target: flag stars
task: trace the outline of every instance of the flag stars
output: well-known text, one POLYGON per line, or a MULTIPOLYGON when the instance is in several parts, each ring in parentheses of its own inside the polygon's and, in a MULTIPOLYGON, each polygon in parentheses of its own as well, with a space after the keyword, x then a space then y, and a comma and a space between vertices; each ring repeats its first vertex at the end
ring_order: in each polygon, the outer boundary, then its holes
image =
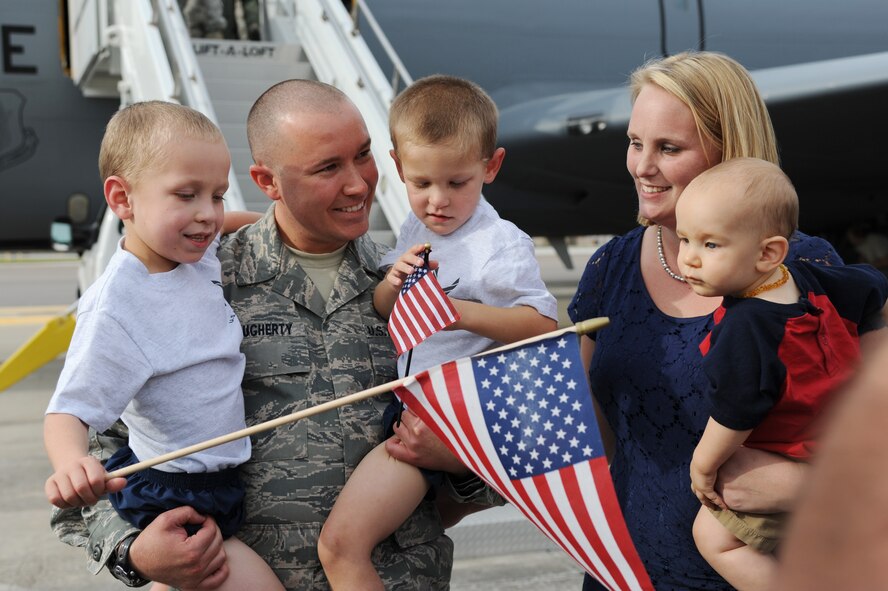
POLYGON ((480 405, 494 449, 503 463, 503 476, 509 474, 511 478, 523 478, 559 468, 573 461, 586 460, 598 454, 597 445, 586 441, 589 433, 596 433, 592 425, 588 427, 580 420, 589 417, 588 399, 583 395, 582 366, 569 339, 534 344, 516 351, 497 352, 486 357, 486 364, 475 364, 480 405))

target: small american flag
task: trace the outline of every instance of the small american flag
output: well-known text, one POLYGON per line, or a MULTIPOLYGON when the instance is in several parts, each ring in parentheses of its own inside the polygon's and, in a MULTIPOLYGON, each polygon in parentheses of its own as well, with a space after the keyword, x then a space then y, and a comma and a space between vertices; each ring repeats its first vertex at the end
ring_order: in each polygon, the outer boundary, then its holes
POLYGON ((456 322, 460 317, 438 282, 434 273, 430 272, 426 252, 424 265, 416 268, 406 279, 389 317, 388 328, 398 355, 410 350, 433 334, 456 322))
POLYGON ((654 589, 635 549, 622 516, 609 473, 575 334, 564 334, 451 362, 423 371, 394 391, 469 468, 494 488, 601 583, 611 590, 650 590, 654 589))

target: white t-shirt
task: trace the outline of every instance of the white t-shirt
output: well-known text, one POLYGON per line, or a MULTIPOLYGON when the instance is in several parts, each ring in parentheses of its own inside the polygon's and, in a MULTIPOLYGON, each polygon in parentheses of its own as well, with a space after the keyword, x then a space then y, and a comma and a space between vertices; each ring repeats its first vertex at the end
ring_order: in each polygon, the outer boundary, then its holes
MULTIPOLYGON (((83 295, 79 303, 75 330, 64 367, 46 413, 71 413, 100 432, 106 430, 119 416, 129 428, 129 446, 141 461, 244 428, 244 403, 240 386, 246 361, 240 350, 242 330, 235 313, 224 298, 220 280, 221 267, 216 255, 218 238, 197 264, 181 264, 170 272, 149 274, 142 262, 119 246, 101 277, 83 295)), ((205 472, 234 467, 250 457, 250 438, 243 438, 155 467, 168 472, 205 472)))
MULTIPOLYGON (((428 242, 431 246, 430 259, 439 261, 438 280, 445 292, 453 298, 477 302, 492 306, 506 308, 522 305, 533 307, 542 315, 557 320, 557 302, 543 282, 531 238, 512 223, 502 219, 491 205, 482 198, 470 220, 449 235, 440 236, 428 230, 411 211, 402 227, 395 248, 380 261, 380 269, 389 268, 412 245, 428 242)), ((480 353, 499 344, 494 341, 463 330, 438 332, 414 348, 409 371, 412 374, 448 361, 480 353)), ((399 376, 405 375, 407 352, 398 359, 399 376)))

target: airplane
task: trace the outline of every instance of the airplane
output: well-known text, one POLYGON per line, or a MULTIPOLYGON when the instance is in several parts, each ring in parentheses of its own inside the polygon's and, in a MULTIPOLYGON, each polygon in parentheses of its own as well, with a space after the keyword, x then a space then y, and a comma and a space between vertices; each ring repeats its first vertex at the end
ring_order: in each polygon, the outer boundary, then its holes
POLYGON ((0 243, 6 246, 48 246, 50 222, 57 216, 70 215, 79 220, 91 219, 97 215, 102 197, 97 167, 99 145, 105 124, 119 106, 119 99, 87 97, 66 77, 67 41, 60 33, 60 7, 67 4, 56 0, 3 0, 0 4, 0 243))
POLYGON ((886 188, 880 139, 888 137, 888 3, 881 0, 852 0, 840 3, 827 0, 745 0, 737 3, 718 0, 625 0, 615 1, 563 0, 553 3, 507 0, 367 0, 405 66, 415 78, 439 72, 468 77, 486 89, 501 108, 499 139, 507 154, 496 181, 485 187, 485 196, 501 214, 535 237, 622 233, 634 227, 637 199, 625 162, 630 101, 626 84, 630 73, 648 59, 691 49, 713 50, 728 54, 750 70, 768 105, 779 146, 781 164, 797 188, 801 201, 800 226, 806 232, 835 236, 853 222, 878 219, 886 224, 886 188))
MULTIPOLYGON (((626 127, 630 106, 625 84, 629 73, 648 58, 696 48, 723 51, 750 68, 768 101, 780 145, 782 164, 799 190, 802 201, 801 227, 812 234, 883 214, 884 191, 875 143, 888 128, 880 106, 887 104, 888 3, 878 0, 851 0, 843 3, 803 0, 725 2, 710 0, 622 0, 618 2, 560 0, 556 5, 527 0, 368 0, 360 2, 359 30, 368 30, 368 6, 413 78, 437 72, 466 76, 487 89, 501 108, 500 142, 508 153, 498 180, 485 188, 485 195, 502 214, 533 236, 553 237, 621 233, 634 225, 635 196, 625 165, 626 127)), ((49 222, 59 214, 87 218, 100 209, 102 199, 94 160, 103 127, 120 100, 84 96, 65 75, 70 40, 58 33, 69 3, 52 0, 5 0, 0 6, 0 47, 3 69, 0 79, 0 242, 47 241, 49 222)), ((382 62, 386 57, 370 36, 366 42, 382 62)))

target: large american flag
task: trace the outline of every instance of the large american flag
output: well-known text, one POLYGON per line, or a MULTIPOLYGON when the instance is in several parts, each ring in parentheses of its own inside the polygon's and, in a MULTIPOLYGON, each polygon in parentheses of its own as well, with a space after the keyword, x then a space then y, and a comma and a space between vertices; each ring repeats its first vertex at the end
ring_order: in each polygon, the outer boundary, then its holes
POLYGON ((480 476, 578 562, 590 574, 611 590, 653 589, 626 528, 612 484, 579 351, 578 338, 571 332, 534 342, 450 362, 421 372, 394 391, 470 469, 480 476))
POLYGON ((453 305, 440 286, 434 273, 430 273, 427 260, 426 264, 417 268, 406 278, 389 318, 388 328, 398 355, 408 351, 433 334, 456 322, 460 317, 453 305))

